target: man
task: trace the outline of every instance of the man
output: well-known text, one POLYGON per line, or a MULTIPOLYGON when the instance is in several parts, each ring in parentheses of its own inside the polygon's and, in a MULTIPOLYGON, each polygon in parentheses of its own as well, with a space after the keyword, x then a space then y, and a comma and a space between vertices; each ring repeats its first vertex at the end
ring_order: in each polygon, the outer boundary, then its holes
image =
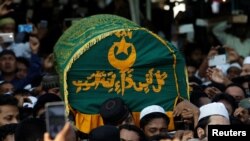
POLYGON ((14 124, 9 124, 1 126, 0 129, 0 140, 3 141, 15 141, 14 135, 16 128, 18 124, 16 123, 12 123, 14 124))
POLYGON ((231 85, 230 83, 227 87, 226 85, 225 93, 229 94, 229 95, 233 96, 236 101, 237 102, 238 102, 243 99, 247 97, 246 92, 245 94, 244 88, 240 85, 233 83, 231 85))
POLYGON ((109 99, 102 103, 100 110, 100 114, 102 118, 105 125, 110 125, 117 126, 117 127, 124 124, 134 124, 134 120, 131 112, 129 109, 129 108, 121 98, 117 97, 115 98, 113 98, 109 99))
POLYGON ((141 111, 140 116, 140 127, 144 132, 147 138, 150 138, 156 135, 162 134, 164 135, 168 134, 168 127, 170 120, 168 116, 166 115, 165 111, 161 106, 157 105, 151 105, 146 107, 141 111))
POLYGON ((100 126, 90 131, 89 136, 89 141, 120 141, 120 138, 119 129, 114 126, 110 125, 103 125, 105 126, 100 126))
POLYGON ((46 125, 44 120, 36 118, 29 118, 22 120, 17 126, 17 127, 15 131, 15 141, 41 141, 43 140, 43 136, 46 131, 46 125))
POLYGON ((11 95, 0 95, 0 126, 13 123, 18 123, 19 121, 19 112, 18 108, 17 104, 18 106, 18 101, 11 95))
POLYGON ((15 89, 20 89, 27 85, 28 81, 26 82, 23 78, 23 80, 17 78, 16 75, 16 57, 14 52, 10 50, 5 50, 0 53, 0 71, 2 72, 0 76, 0 80, 7 82, 9 82, 13 84, 15 89))
POLYGON ((224 105, 225 104, 215 102, 208 104, 201 107, 200 108, 200 114, 198 119, 198 123, 196 127, 196 131, 198 138, 202 141, 207 141, 208 131, 208 125, 230 125, 229 115, 227 110, 224 105))
POLYGON ((247 98, 243 99, 240 101, 238 105, 240 106, 235 110, 234 115, 237 119, 239 119, 242 123, 250 125, 250 98, 247 98))
POLYGON ((124 124, 123 126, 122 124, 119 128, 120 132, 120 135, 121 141, 144 141, 146 140, 145 135, 141 129, 134 125, 124 124))
POLYGON ((9 82, 3 82, 1 83, 0 84, 0 94, 13 94, 14 90, 14 86, 9 82))

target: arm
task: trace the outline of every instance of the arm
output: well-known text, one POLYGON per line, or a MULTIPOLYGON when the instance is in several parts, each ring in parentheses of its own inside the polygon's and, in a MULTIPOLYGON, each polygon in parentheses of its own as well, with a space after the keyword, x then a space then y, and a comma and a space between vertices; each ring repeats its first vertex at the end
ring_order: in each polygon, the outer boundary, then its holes
POLYGON ((5 2, 0 5, 0 16, 4 16, 9 13, 15 11, 12 9, 8 9, 7 6, 8 6, 13 2, 9 0, 6 0, 5 2))
POLYGON ((225 31, 229 26, 227 21, 222 21, 224 22, 220 22, 214 26, 213 30, 212 28, 213 33, 217 38, 220 42, 221 44, 225 44, 228 39, 230 35, 225 32, 225 31))
POLYGON ((206 77, 206 72, 209 67, 208 64, 209 58, 216 55, 217 54, 218 54, 217 48, 218 50, 219 46, 216 47, 212 47, 207 55, 204 59, 198 70, 196 74, 196 77, 201 78, 199 79, 203 80, 201 79, 206 77))

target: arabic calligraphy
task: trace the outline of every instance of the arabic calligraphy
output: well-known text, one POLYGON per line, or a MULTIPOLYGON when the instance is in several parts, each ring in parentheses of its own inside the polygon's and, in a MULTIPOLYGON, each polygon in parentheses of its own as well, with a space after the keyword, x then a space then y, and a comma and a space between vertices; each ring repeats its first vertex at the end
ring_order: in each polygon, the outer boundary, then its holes
POLYGON ((108 89, 108 93, 115 92, 123 95, 127 89, 133 89, 138 92, 149 93, 151 89, 152 91, 157 93, 161 91, 167 77, 167 72, 162 72, 153 68, 149 69, 145 76, 145 82, 135 82, 134 80, 133 73, 134 69, 132 68, 136 60, 136 50, 135 46, 131 43, 126 41, 126 37, 130 40, 132 37, 132 31, 121 31, 114 34, 121 40, 113 43, 110 48, 107 55, 109 64, 119 71, 119 75, 111 71, 109 72, 101 71, 97 71, 89 76, 84 80, 73 80, 72 83, 76 88, 76 93, 79 93, 81 91, 87 91, 91 89, 96 89, 102 86, 104 88, 108 89), (125 56, 123 58, 119 57, 121 55, 125 56))
POLYGON ((159 70, 153 71, 156 69, 152 68, 145 74, 145 82, 135 82, 133 76, 132 71, 133 73, 134 69, 130 69, 121 74, 124 74, 124 82, 121 82, 122 79, 118 80, 117 74, 113 72, 97 71, 89 76, 83 81, 84 80, 73 80, 72 83, 76 88, 76 93, 78 93, 81 91, 87 91, 91 89, 96 89, 100 87, 107 88, 109 93, 114 91, 118 94, 122 94, 123 95, 126 89, 133 89, 138 92, 143 92, 146 94, 152 90, 152 91, 157 93, 161 91, 163 86, 164 84, 165 86, 165 80, 168 76, 166 72, 162 72, 159 70), (120 85, 124 84, 124 90, 122 86, 120 85))

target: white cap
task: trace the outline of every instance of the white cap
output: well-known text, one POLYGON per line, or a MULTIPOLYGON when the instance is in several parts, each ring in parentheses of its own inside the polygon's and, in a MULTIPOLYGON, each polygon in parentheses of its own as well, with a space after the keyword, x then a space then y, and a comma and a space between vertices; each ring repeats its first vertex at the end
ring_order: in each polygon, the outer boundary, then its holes
POLYGON ((37 98, 33 96, 28 96, 28 100, 29 98, 30 102, 25 102, 23 103, 23 107, 29 108, 33 108, 37 101, 37 98))
POLYGON ((228 69, 232 67, 237 67, 235 68, 241 69, 241 68, 240 64, 235 62, 235 63, 230 64, 229 68, 228 69))
POLYGON ((245 57, 245 58, 243 62, 243 64, 250 64, 250 56, 249 56, 245 57))
POLYGON ((207 117, 213 115, 219 115, 224 117, 228 119, 229 121, 229 115, 227 110, 224 105, 224 104, 218 102, 214 102, 212 103, 211 103, 204 105, 200 107, 200 114, 198 120, 199 122, 201 118, 207 117))
POLYGON ((147 115, 153 113, 161 113, 165 114, 165 111, 161 106, 157 105, 150 105, 152 106, 148 106, 143 109, 140 113, 140 120, 147 115))

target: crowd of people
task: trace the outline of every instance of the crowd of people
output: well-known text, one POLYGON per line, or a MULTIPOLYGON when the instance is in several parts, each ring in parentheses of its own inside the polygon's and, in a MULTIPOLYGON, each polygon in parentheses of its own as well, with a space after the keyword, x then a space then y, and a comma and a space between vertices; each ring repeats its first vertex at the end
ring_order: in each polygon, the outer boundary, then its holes
MULTIPOLYGON (((199 42, 188 40, 187 34, 180 34, 176 31, 171 33, 171 41, 179 49, 186 61, 187 74, 190 91, 190 99, 182 99, 173 109, 174 124, 175 130, 169 130, 170 119, 163 108, 159 105, 151 105, 143 108, 140 112, 140 118, 139 125, 135 124, 132 112, 127 104, 120 98, 109 99, 100 105, 100 114, 103 120, 104 125, 91 130, 89 134, 85 134, 75 129, 72 123, 74 119, 70 115, 67 122, 62 130, 61 130, 53 140, 46 130, 45 117, 45 104, 49 102, 64 101, 59 90, 59 77, 54 67, 53 52, 53 47, 57 40, 72 23, 67 23, 67 18, 80 18, 94 14, 103 13, 115 14, 129 18, 129 3, 125 0, 110 1, 105 7, 102 2, 83 0, 85 1, 72 1, 33 0, 21 1, 17 4, 14 0, 1 0, 0 11, 0 129, 0 141, 78 141, 82 140, 97 141, 180 141, 197 140, 206 141, 208 136, 208 125, 250 125, 250 40, 248 36, 249 23, 245 15, 230 15, 207 21, 209 26, 207 28, 209 36, 206 40, 212 47, 204 49, 207 45, 203 45, 199 42), (210 62, 216 55, 223 55, 226 54, 226 62, 211 67, 210 62), (28 24, 33 26, 31 32, 19 32, 18 26, 22 24, 28 24), (84 4, 88 5, 94 9, 83 7, 84 4), (222 54, 220 50, 225 50, 222 54), (5 40, 6 36, 9 40, 5 40)), ((151 25, 145 22, 145 27, 153 29, 151 25)), ((176 26, 180 25, 180 21, 173 23, 176 26)))

